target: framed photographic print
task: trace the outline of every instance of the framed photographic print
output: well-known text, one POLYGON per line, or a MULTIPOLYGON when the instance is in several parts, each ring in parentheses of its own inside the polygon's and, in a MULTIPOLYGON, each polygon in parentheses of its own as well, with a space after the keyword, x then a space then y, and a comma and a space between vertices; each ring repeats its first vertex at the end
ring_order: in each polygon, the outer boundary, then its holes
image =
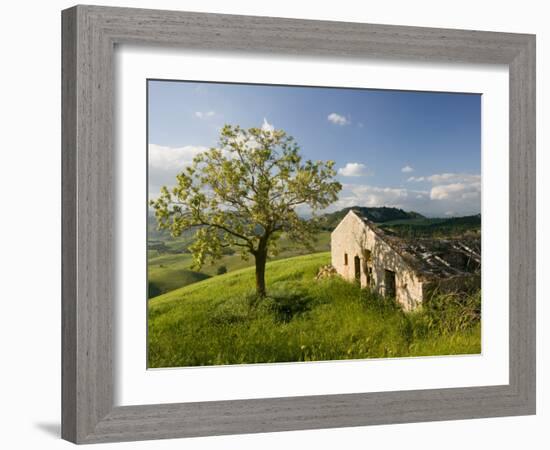
POLYGON ((81 443, 245 433, 528 414, 535 413, 535 40, 531 35, 84 6, 63 10, 63 438, 81 443))

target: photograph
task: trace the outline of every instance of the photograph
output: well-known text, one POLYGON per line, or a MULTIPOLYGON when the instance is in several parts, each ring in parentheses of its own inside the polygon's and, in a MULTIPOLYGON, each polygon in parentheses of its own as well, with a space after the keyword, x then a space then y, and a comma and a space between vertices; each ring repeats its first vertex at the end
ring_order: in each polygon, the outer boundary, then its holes
POLYGON ((462 2, 450 5, 430 0, 383 2, 321 2, 225 0, 102 1, 101 5, 35 0, 3 3, 2 137, 3 242, 2 407, 2 449, 68 450, 74 444, 100 449, 219 450, 317 450, 378 448, 406 450, 549 449, 550 399, 550 308, 543 304, 549 296, 550 250, 549 178, 550 106, 550 30, 544 2, 462 2))
POLYGON ((247 84, 177 80, 147 79, 147 170, 147 368, 157 368, 348 360, 481 354, 481 95, 477 93, 432 92, 336 87, 247 84))

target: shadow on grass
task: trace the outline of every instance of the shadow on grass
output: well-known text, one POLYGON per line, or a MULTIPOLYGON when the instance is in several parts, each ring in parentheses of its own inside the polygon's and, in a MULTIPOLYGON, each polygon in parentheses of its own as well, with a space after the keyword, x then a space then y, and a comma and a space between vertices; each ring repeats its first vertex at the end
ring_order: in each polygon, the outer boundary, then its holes
POLYGON ((301 290, 293 289, 283 290, 279 289, 272 293, 266 298, 261 301, 269 312, 274 315, 276 322, 288 323, 295 317, 311 310, 315 299, 306 292, 301 290))

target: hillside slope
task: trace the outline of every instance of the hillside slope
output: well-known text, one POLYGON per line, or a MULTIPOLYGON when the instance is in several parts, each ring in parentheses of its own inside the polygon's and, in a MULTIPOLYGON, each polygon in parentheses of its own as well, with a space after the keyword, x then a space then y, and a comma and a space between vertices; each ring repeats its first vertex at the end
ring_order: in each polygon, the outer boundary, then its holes
POLYGON ((479 323, 457 330, 434 326, 433 320, 425 313, 405 314, 390 300, 383 300, 338 277, 317 281, 315 277, 319 267, 330 262, 330 254, 325 252, 270 262, 267 267, 268 298, 258 301, 254 294, 254 268, 246 268, 198 282, 157 297, 148 302, 148 367, 162 367, 350 359, 428 355, 480 353, 480 330, 479 323))
MULTIPOLYGON (((238 253, 228 253, 222 256, 214 265, 207 263, 198 272, 190 268, 192 261, 192 255, 184 250, 191 239, 187 236, 171 240, 161 241, 170 251, 148 249, 148 298, 150 299, 178 288, 183 287, 204 279, 217 276, 219 267, 224 267, 226 271, 231 272, 247 267, 255 266, 253 258, 244 261, 238 253)), ((310 253, 310 250, 296 244, 283 235, 278 241, 279 254, 271 260, 283 259, 310 253)), ((313 248, 318 252, 330 250, 330 233, 325 231, 319 233, 313 248)), ((154 242, 160 247, 159 240, 154 242)))

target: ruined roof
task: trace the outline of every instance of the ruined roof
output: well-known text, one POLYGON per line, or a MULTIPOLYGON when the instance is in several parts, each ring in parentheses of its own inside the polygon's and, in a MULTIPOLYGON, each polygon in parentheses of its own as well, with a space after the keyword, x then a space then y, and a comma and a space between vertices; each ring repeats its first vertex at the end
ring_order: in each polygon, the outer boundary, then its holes
POLYGON ((411 268, 420 275, 426 278, 444 278, 479 274, 481 269, 481 242, 479 237, 451 238, 423 238, 407 239, 385 232, 364 216, 355 211, 353 212, 381 239, 389 245, 394 251, 400 255, 411 268))

